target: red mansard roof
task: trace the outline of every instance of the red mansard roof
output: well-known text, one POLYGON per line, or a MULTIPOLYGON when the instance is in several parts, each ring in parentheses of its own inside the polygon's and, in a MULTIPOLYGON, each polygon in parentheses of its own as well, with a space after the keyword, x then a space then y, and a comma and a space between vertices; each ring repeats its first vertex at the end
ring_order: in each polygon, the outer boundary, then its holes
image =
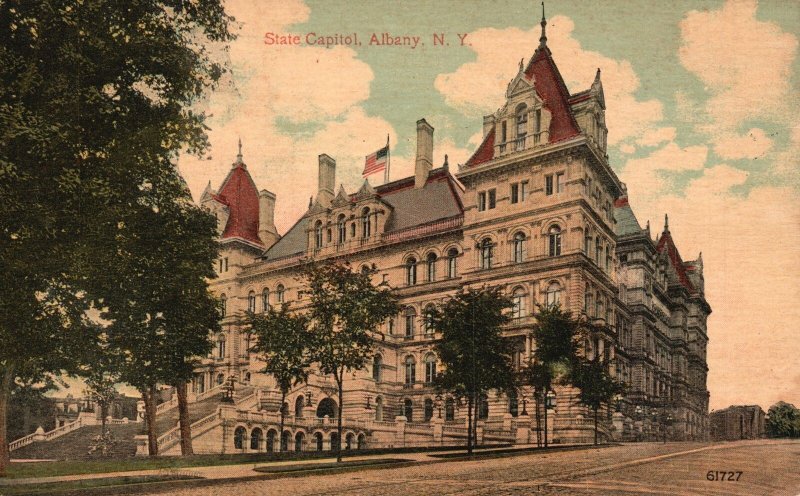
POLYGON ((686 274, 686 268, 676 247, 669 231, 664 231, 658 242, 657 249, 660 253, 666 250, 671 264, 675 270, 682 285, 693 294, 696 290, 686 274))
POLYGON ((492 159, 494 154, 495 127, 492 127, 491 131, 486 136, 476 151, 468 160, 465 165, 469 167, 475 165, 485 162, 492 159))
POLYGON ((229 207, 229 216, 221 238, 239 238, 263 246, 263 243, 258 236, 259 222, 259 196, 255 184, 247 171, 244 163, 237 162, 226 178, 215 198, 229 207))

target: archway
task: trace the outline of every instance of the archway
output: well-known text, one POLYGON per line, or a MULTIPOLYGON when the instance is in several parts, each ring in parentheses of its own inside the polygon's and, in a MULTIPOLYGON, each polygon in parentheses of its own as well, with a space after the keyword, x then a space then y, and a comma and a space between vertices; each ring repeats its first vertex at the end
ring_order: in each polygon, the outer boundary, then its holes
POLYGON ((250 440, 250 449, 256 451, 260 450, 261 446, 262 434, 262 430, 259 428, 254 428, 251 433, 250 440))
POLYGON ((284 452, 288 451, 290 442, 291 442, 292 437, 290 431, 284 431, 281 437, 281 451, 284 452))
POLYGON ((294 448, 295 452, 299 452, 303 451, 304 437, 304 433, 302 432, 298 432, 295 436, 295 446, 294 448))
POLYGON ((332 432, 330 436, 331 440, 331 450, 334 451, 338 451, 341 449, 339 440, 338 433, 334 432, 332 432))
POLYGON ((266 443, 266 452, 275 452, 275 442, 277 435, 277 430, 271 429, 267 432, 266 443))
POLYGON ((234 434, 234 449, 244 449, 244 441, 247 435, 245 427, 240 426, 235 429, 234 434))
POLYGON ((358 436, 357 441, 357 449, 360 450, 365 448, 366 446, 366 437, 364 433, 360 433, 358 436))
POLYGON ((316 450, 319 451, 323 451, 323 434, 320 432, 315 432, 314 437, 316 445, 316 450))
POLYGON ((337 403, 331 398, 325 398, 321 400, 317 408, 316 415, 319 418, 324 418, 326 415, 330 418, 336 418, 337 410, 337 403))
POLYGON ((353 445, 355 440, 355 435, 351 432, 346 434, 345 443, 345 450, 349 450, 353 449, 353 445))
POLYGON ((303 416, 303 408, 305 404, 304 400, 304 396, 300 395, 301 396, 298 396, 295 402, 295 410, 294 415, 298 418, 302 418, 303 416))

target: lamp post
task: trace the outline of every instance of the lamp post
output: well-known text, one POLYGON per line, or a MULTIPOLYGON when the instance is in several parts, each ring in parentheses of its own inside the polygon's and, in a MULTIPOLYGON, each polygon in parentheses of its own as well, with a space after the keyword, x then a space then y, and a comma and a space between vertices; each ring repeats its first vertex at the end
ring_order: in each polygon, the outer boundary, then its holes
POLYGON ((438 414, 438 418, 441 419, 442 417, 442 397, 441 393, 437 393, 435 397, 435 402, 438 414))
POLYGON ((544 412, 544 447, 547 448, 548 446, 548 410, 552 405, 555 398, 555 394, 552 390, 548 390, 545 395, 544 402, 545 411, 544 412))
POLYGON ((636 405, 634 412, 634 416, 636 423, 638 423, 637 441, 641 441, 643 436, 643 423, 642 421, 643 409, 641 405, 636 405))

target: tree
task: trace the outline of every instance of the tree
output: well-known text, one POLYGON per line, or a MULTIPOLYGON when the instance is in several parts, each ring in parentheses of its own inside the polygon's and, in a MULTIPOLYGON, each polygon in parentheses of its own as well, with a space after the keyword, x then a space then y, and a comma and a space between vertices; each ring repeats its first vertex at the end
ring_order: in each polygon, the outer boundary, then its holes
POLYGON ((521 384, 529 386, 533 389, 535 406, 535 417, 537 432, 537 445, 541 445, 541 434, 542 432, 540 406, 546 399, 546 393, 552 389, 553 377, 554 373, 551 367, 536 360, 533 358, 521 373, 521 384))
POLYGON ((609 370, 609 364, 599 356, 589 360, 580 360, 572 370, 572 382, 580 391, 580 402, 592 409, 594 421, 594 444, 598 445, 598 414, 602 405, 612 401, 615 396, 623 393, 625 389, 622 383, 613 378, 609 370))
POLYGON ((108 410, 114 400, 119 396, 115 386, 116 380, 114 375, 101 369, 98 369, 85 379, 87 396, 95 403, 99 406, 101 418, 101 434, 105 434, 106 430, 106 419, 108 415, 108 410))
MULTIPOLYGON (((272 307, 265 315, 253 314, 249 315, 251 333, 255 339, 255 343, 251 348, 252 352, 259 353, 265 362, 262 372, 273 375, 281 392, 280 411, 280 431, 283 436, 285 412, 283 407, 288 393, 292 387, 307 380, 310 363, 310 335, 308 329, 308 318, 304 315, 290 313, 288 303, 284 303, 278 312, 272 307)), ((279 444, 282 450, 282 442, 279 444)))
POLYGON ((307 314, 311 339, 311 361, 319 363, 321 373, 332 375, 338 388, 337 442, 337 461, 341 461, 342 418, 343 404, 343 384, 346 373, 364 369, 373 354, 373 336, 381 324, 390 316, 399 313, 399 307, 394 296, 388 288, 372 285, 373 270, 353 272, 347 262, 325 262, 320 264, 310 263, 303 269, 310 292, 310 306, 307 314))
POLYGON ((766 425, 767 434, 771 437, 786 437, 795 438, 800 437, 800 410, 793 405, 782 401, 771 406, 768 411, 766 425))
POLYGON ((436 351, 444 369, 436 378, 436 388, 450 392, 458 398, 466 398, 468 419, 467 451, 471 454, 475 443, 475 428, 477 424, 477 409, 483 395, 492 389, 508 392, 514 390, 514 375, 512 363, 512 349, 508 340, 502 337, 502 327, 511 320, 506 310, 512 307, 511 299, 503 295, 500 288, 480 289, 462 289, 443 304, 432 311, 430 316, 432 328, 442 333, 442 338, 436 345, 436 351))
POLYGON ((85 294, 86 268, 96 260, 91 255, 116 236, 116 212, 128 210, 157 179, 174 170, 174 158, 181 149, 196 153, 207 147, 202 115, 189 107, 215 85, 225 68, 212 60, 208 45, 230 41, 229 18, 218 0, 183 2, 171 0, 145 0, 134 2, 60 0, 0 3, 0 204, 0 258, 5 264, 0 273, 0 376, 0 475, 4 475, 8 460, 6 429, 8 397, 14 383, 38 380, 49 373, 72 372, 81 361, 82 350, 94 342, 91 333, 84 332, 85 312, 94 302, 85 294))

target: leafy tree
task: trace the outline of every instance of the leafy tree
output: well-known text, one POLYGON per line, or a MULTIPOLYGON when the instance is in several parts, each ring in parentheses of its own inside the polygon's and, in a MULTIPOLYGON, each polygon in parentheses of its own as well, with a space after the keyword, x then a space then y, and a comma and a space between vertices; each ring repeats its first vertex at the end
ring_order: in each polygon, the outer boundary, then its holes
POLYGON ((399 307, 388 287, 380 287, 372 284, 373 269, 354 273, 348 263, 327 262, 319 264, 308 264, 303 271, 310 291, 310 306, 307 314, 311 339, 311 361, 319 363, 321 373, 332 375, 338 387, 337 443, 337 461, 341 461, 342 418, 343 404, 343 384, 346 373, 363 369, 373 355, 373 335, 381 324, 390 316, 399 313, 399 307))
POLYGON ((612 400, 616 396, 623 393, 625 389, 623 384, 612 377, 609 371, 609 364, 600 357, 596 357, 592 360, 580 360, 572 370, 572 382, 580 391, 580 402, 592 409, 594 421, 594 444, 598 445, 598 417, 600 408, 612 400))
POLYGON ((259 354, 266 363, 262 371, 274 377, 281 392, 280 411, 280 433, 284 431, 285 410, 283 406, 287 395, 292 387, 307 380, 310 364, 310 335, 308 329, 308 320, 305 315, 289 313, 289 303, 284 303, 278 312, 272 307, 267 314, 249 314, 251 334, 255 339, 255 343, 250 350, 259 354))
POLYGON ((84 332, 85 312, 92 304, 86 293, 86 269, 95 263, 94 253, 104 250, 117 233, 117 214, 137 204, 150 185, 174 171, 173 159, 181 149, 199 153, 208 145, 203 126, 204 115, 189 109, 220 77, 224 68, 212 60, 209 45, 230 41, 229 19, 219 0, 143 0, 135 2, 60 0, 32 0, 0 2, 0 203, 0 259, 5 264, 0 272, 0 397, 0 475, 4 475, 8 460, 6 429, 8 397, 14 383, 39 380, 48 373, 74 372, 85 348, 95 341, 90 332, 84 332))
POLYGON ((58 388, 53 377, 47 377, 42 383, 32 384, 15 384, 10 396, 9 405, 9 415, 8 436, 12 441, 33 433, 40 425, 46 431, 52 430, 55 426, 55 418, 54 413, 56 409, 54 400, 45 394, 58 388))
POLYGON ((500 288, 480 289, 461 290, 443 304, 432 311, 430 317, 433 328, 442 333, 442 338, 436 345, 436 350, 445 370, 436 376, 437 389, 450 392, 458 398, 466 398, 468 419, 467 451, 472 454, 475 438, 475 428, 477 424, 477 408, 481 397, 492 388, 510 393, 514 387, 511 344, 501 335, 502 327, 511 320, 506 311, 513 306, 511 300, 503 295, 500 288))
POLYGON ((767 433, 771 437, 786 437, 795 438, 800 437, 800 410, 793 405, 782 401, 771 406, 768 411, 766 426, 767 433))
POLYGON ((537 445, 541 445, 541 434, 542 430, 541 419, 541 406, 545 400, 547 392, 551 390, 554 376, 554 373, 551 367, 536 360, 532 359, 527 366, 523 369, 520 377, 522 385, 530 386, 533 390, 535 406, 535 418, 537 430, 537 445))
POLYGON ((115 387, 116 379, 113 374, 102 370, 97 370, 85 379, 86 387, 86 392, 89 398, 99 406, 101 418, 101 434, 106 433, 106 419, 108 415, 108 410, 112 403, 118 396, 118 392, 115 387))

